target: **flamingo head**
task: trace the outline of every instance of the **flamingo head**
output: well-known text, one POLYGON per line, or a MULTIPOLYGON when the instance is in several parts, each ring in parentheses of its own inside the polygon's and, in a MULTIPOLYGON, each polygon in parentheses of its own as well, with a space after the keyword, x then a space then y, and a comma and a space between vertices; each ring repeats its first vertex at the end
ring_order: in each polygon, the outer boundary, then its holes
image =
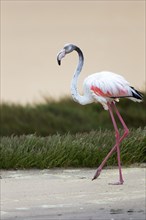
POLYGON ((57 61, 59 65, 61 65, 61 61, 63 57, 64 58, 66 54, 71 53, 74 49, 75 51, 76 46, 72 44, 65 44, 65 45, 61 51, 57 54, 57 61))

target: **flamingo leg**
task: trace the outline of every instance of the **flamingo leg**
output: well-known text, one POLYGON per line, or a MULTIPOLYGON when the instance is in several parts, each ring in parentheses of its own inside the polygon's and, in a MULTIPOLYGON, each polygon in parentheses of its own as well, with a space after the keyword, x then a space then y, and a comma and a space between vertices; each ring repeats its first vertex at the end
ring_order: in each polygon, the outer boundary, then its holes
POLYGON ((123 180, 121 167, 120 154, 120 140, 119 131, 113 114, 112 107, 111 109, 112 103, 111 105, 111 107, 109 103, 109 110, 113 124, 115 130, 116 144, 117 156, 119 171, 119 182, 115 183, 114 184, 114 185, 118 185, 123 184, 124 180, 123 180))
POLYGON ((116 140, 116 144, 114 146, 104 159, 100 166, 98 168, 92 180, 96 179, 99 176, 102 169, 108 159, 113 153, 116 149, 117 151, 117 155, 119 171, 119 182, 115 184, 123 184, 124 181, 123 180, 121 168, 120 159, 120 148, 119 146, 123 139, 128 135, 129 131, 124 121, 119 112, 114 103, 110 103, 112 104, 108 104, 110 114, 113 124, 115 131, 116 140), (112 106, 113 107, 122 125, 124 129, 124 133, 120 138, 118 128, 115 120, 114 117, 112 110, 112 106))
POLYGON ((124 129, 124 135, 123 133, 124 137, 124 138, 129 134, 129 130, 124 121, 117 108, 115 104, 116 103, 112 103, 112 104, 119 119, 124 129))

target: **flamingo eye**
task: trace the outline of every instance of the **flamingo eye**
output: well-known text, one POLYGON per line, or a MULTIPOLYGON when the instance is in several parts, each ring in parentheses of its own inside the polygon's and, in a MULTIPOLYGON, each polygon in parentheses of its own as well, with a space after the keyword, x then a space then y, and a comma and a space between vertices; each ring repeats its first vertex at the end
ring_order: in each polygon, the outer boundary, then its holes
POLYGON ((68 53, 72 52, 75 48, 73 44, 66 44, 64 47, 64 48, 66 52, 67 53, 68 53))
POLYGON ((68 45, 69 46, 65 46, 64 48, 67 53, 69 53, 71 51, 71 47, 68 45))

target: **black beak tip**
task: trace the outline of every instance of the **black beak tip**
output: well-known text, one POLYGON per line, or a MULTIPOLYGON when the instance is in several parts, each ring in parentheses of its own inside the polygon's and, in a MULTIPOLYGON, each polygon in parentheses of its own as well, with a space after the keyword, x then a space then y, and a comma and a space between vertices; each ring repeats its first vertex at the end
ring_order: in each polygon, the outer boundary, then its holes
POLYGON ((61 65, 61 61, 58 59, 57 58, 58 65, 61 65))

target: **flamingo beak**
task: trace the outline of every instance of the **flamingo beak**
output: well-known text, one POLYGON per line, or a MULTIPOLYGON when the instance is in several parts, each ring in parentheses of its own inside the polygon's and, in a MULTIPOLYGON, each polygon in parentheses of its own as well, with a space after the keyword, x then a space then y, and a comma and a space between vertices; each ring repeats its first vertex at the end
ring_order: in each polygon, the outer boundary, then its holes
POLYGON ((63 49, 58 53, 57 58, 58 65, 61 65, 61 61, 63 57, 64 59, 66 52, 65 54, 65 49, 63 49))

